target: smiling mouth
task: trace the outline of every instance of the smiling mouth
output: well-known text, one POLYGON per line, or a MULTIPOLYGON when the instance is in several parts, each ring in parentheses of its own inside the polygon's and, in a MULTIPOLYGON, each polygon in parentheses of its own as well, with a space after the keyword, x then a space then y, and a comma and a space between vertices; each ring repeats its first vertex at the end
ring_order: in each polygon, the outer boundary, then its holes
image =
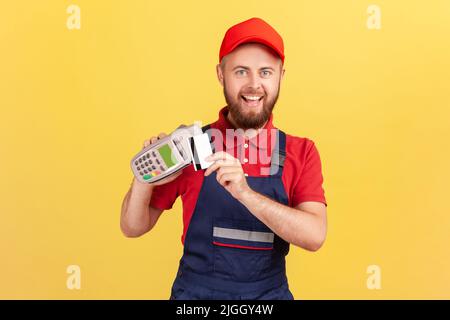
POLYGON ((264 96, 259 96, 245 95, 241 95, 241 98, 246 102, 258 102, 262 100, 264 96))
POLYGON ((241 99, 243 100, 243 104, 247 107, 250 108, 254 108, 258 107, 262 104, 261 101, 264 97, 264 95, 260 96, 252 95, 241 95, 241 99))

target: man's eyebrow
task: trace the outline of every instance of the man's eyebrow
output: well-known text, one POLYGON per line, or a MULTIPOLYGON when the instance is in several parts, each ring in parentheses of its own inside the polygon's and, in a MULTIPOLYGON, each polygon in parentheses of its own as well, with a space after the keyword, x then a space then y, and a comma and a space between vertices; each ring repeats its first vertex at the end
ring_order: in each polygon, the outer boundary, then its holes
MULTIPOLYGON (((246 66, 240 65, 237 66, 232 69, 234 72, 234 70, 239 68, 247 70, 251 69, 250 68, 246 66)), ((266 67, 262 67, 258 70, 264 70, 269 69, 274 71, 276 70, 272 67, 268 66, 266 67)))
POLYGON ((238 68, 246 69, 246 70, 250 69, 250 68, 246 66, 239 65, 235 67, 231 70, 239 69, 238 68))

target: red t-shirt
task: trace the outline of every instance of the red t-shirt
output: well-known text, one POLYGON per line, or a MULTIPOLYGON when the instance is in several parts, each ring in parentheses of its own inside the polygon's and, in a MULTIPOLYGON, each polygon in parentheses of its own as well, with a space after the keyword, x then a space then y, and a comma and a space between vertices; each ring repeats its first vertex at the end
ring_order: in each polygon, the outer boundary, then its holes
MULTIPOLYGON (((289 201, 289 207, 295 207, 305 201, 313 201, 322 202, 327 206, 322 185, 323 180, 320 157, 317 148, 312 140, 286 134, 286 156, 283 170, 282 179, 289 201)), ((224 139, 215 141, 215 151, 224 150, 236 158, 240 159, 244 173, 249 176, 262 176, 266 174, 261 168, 270 167, 270 156, 274 138, 271 129, 275 129, 272 115, 264 127, 265 131, 250 139, 239 138, 233 133, 233 127, 227 119, 228 110, 225 106, 219 113, 219 119, 211 124, 211 128, 221 130, 224 139), (248 161, 250 156, 253 161, 248 161)), ((181 239, 183 243, 203 181, 204 170, 196 171, 191 165, 183 169, 183 173, 170 183, 154 187, 150 205, 158 209, 166 210, 172 207, 178 196, 181 196, 183 207, 183 217, 184 231, 181 239)))

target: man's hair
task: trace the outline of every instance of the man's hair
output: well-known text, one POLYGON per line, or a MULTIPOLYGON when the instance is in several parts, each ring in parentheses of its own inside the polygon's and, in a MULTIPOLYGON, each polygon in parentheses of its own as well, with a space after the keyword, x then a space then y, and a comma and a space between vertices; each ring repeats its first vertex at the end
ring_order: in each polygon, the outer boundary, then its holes
POLYGON ((220 62, 220 67, 222 70, 223 72, 224 70, 226 61, 228 57, 226 56, 224 56, 220 62))

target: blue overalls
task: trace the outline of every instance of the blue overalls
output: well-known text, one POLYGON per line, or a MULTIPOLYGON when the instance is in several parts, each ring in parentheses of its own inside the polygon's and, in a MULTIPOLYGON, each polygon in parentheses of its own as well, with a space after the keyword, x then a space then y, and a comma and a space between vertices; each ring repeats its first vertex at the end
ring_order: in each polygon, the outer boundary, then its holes
MULTIPOLYGON (((274 300, 283 299, 292 301, 293 297, 288 287, 285 266, 285 257, 289 250, 289 244, 275 234, 217 182, 215 171, 204 179, 186 235, 184 245, 184 251, 176 278, 173 285, 170 299, 177 300, 203 299, 238 300, 274 300)), ((278 130, 276 144, 271 156, 271 175, 264 177, 247 177, 247 183, 255 191, 267 196, 280 203, 288 205, 288 198, 282 180, 282 174, 285 156, 286 137, 284 132, 278 130)), ((210 126, 206 125, 202 130, 207 132, 210 126)))

